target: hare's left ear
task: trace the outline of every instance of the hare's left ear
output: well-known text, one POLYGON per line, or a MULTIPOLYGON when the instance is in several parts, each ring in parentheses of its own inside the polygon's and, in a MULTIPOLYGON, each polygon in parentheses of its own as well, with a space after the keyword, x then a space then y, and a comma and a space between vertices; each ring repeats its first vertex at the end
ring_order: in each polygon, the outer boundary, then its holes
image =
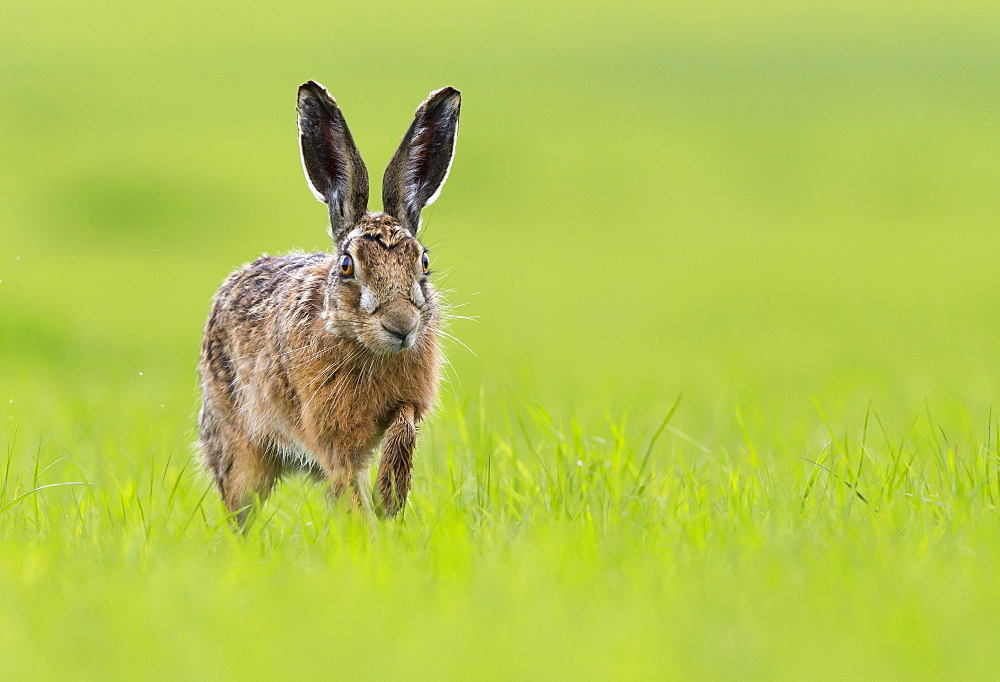
POLYGON ((383 183, 383 205, 385 212, 399 220, 414 237, 419 226, 421 210, 436 200, 448 174, 454 154, 457 135, 461 96, 459 91, 451 87, 446 87, 432 93, 419 107, 411 124, 385 172, 383 183))

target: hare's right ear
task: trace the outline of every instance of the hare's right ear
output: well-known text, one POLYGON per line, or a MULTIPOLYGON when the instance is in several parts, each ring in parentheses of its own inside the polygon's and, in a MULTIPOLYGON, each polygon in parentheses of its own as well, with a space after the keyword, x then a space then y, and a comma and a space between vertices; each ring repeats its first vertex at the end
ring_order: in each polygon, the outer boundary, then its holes
POLYGON ((385 172, 383 183, 383 205, 385 212, 399 220, 414 237, 419 226, 421 210, 436 199, 447 177, 453 157, 458 129, 461 96, 459 91, 451 87, 445 87, 432 93, 418 108, 414 118, 385 172))
POLYGON ((344 235, 367 211, 369 187, 366 167, 355 145, 345 120, 334 99, 323 86, 312 80, 299 86, 297 110, 301 157, 306 177, 314 196, 328 205, 332 237, 337 244, 344 235))

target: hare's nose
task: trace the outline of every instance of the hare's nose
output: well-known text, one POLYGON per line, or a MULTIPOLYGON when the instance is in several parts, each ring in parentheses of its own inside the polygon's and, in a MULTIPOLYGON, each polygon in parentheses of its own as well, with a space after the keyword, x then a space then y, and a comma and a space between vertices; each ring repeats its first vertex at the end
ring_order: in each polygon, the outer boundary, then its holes
POLYGON ((409 336, 413 333, 417 326, 419 319, 415 314, 398 313, 389 315, 382 319, 382 326, 388 333, 400 341, 401 344, 406 342, 409 336))
POLYGON ((383 327, 390 335, 394 337, 401 343, 405 342, 406 339, 410 331, 399 331, 395 329, 391 328, 383 323, 383 327))

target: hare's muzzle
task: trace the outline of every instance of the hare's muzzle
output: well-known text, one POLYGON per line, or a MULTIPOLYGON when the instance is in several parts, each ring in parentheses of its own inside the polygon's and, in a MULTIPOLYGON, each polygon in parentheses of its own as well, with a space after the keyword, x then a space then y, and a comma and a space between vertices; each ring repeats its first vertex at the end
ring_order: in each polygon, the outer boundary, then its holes
POLYGON ((385 311, 381 317, 381 325, 385 333, 388 344, 396 350, 403 350, 413 345, 417 335, 420 318, 413 306, 406 304, 398 304, 385 311))

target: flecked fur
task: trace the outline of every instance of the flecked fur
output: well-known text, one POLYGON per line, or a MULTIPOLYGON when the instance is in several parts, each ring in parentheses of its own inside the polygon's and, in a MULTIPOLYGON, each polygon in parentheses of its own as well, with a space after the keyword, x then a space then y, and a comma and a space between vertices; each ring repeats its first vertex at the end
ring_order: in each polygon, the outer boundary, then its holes
MULTIPOLYGON (((418 242, 412 212, 399 219, 385 213, 359 212, 356 197, 345 212, 337 202, 337 196, 361 196, 350 178, 364 175, 364 204, 367 200, 367 176, 335 102, 319 85, 310 82, 300 88, 300 129, 318 129, 323 139, 309 139, 321 161, 305 168, 311 185, 325 188, 337 253, 292 254, 278 257, 263 256, 231 274, 217 291, 205 329, 199 366, 203 396, 199 422, 199 442, 203 458, 228 509, 241 525, 255 504, 264 500, 283 473, 301 469, 326 477, 335 496, 347 493, 352 503, 366 515, 396 516, 408 495, 418 425, 434 404, 441 362, 438 334, 440 315, 437 296, 422 262, 426 249, 418 242), (338 117, 333 131, 321 120, 304 120, 303 98, 320 98, 323 116, 331 107, 338 117), (380 441, 382 453, 373 502, 368 488, 369 470, 380 441), (336 164, 345 157, 362 166, 345 174, 336 164), (354 272, 348 277, 340 267, 344 257, 351 257, 354 272), (326 144, 341 146, 325 156, 326 144)), ((412 147, 410 138, 441 122, 420 119, 421 108, 401 146, 412 147)), ((414 193, 405 183, 427 182, 426 178, 398 179, 397 194, 414 193)), ((415 159, 413 166, 441 167, 442 159, 415 159)), ((457 134, 457 96, 453 128, 457 134)))

